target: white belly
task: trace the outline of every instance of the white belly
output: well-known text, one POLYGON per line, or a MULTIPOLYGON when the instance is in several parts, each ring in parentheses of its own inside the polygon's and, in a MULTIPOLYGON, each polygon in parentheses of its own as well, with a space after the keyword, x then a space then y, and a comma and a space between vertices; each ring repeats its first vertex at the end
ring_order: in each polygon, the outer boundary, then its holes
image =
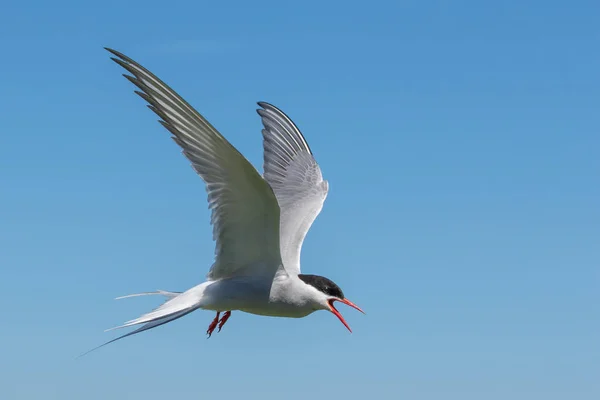
POLYGON ((297 297, 288 295, 293 286, 289 284, 288 279, 281 281, 258 277, 246 278, 240 277, 217 281, 208 286, 203 297, 202 308, 217 311, 232 311, 237 310, 253 314, 265 316, 296 318, 302 318, 317 310, 297 297))
POLYGON ((257 315, 277 317, 298 318, 303 318, 315 311, 314 309, 301 308, 295 307, 291 307, 287 304, 283 303, 270 302, 268 305, 255 307, 256 306, 241 306, 238 310, 248 313, 257 315))

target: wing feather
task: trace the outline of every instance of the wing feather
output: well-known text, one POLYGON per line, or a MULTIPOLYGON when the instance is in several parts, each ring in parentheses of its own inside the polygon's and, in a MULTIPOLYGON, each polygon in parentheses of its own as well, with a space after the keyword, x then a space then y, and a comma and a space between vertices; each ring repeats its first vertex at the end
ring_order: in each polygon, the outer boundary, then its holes
POLYGON ((255 169, 209 122, 172 89, 148 70, 130 58, 114 50, 106 49, 114 55, 113 60, 132 75, 123 75, 138 88, 135 92, 147 102, 150 109, 161 118, 160 123, 172 134, 172 138, 180 147, 192 166, 205 182, 213 229, 213 236, 216 241, 215 261, 208 274, 208 279, 214 280, 244 274, 275 273, 281 264, 279 238, 280 212, 277 200, 271 188, 255 169))
POLYGON ((303 241, 312 224, 320 212, 328 192, 328 182, 323 179, 321 171, 304 136, 289 117, 275 106, 264 102, 257 103, 262 109, 257 110, 263 123, 264 177, 272 188, 277 198, 280 208, 280 245, 283 264, 287 272, 291 274, 300 274, 300 255, 303 241))

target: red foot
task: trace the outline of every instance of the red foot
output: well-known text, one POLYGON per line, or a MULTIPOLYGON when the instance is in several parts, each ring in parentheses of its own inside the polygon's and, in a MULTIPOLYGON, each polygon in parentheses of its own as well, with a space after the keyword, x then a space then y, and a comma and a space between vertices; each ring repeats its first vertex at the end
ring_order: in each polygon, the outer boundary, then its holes
POLYGON ((209 339, 217 326, 217 325, 219 321, 220 311, 219 313, 218 311, 216 316, 209 326, 207 332, 209 339))
POLYGON ((227 321, 229 318, 231 314, 231 311, 226 311, 228 312, 225 312, 219 323, 218 328, 218 332, 220 332, 223 326, 227 321))

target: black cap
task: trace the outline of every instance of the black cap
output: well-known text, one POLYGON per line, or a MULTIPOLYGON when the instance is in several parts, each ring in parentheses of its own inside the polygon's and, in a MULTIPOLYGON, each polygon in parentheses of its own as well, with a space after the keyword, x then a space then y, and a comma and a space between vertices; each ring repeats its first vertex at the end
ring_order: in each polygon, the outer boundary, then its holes
POLYGON ((314 287, 318 290, 327 295, 341 299, 345 298, 343 293, 339 286, 329 279, 318 275, 299 274, 298 277, 305 283, 314 287))

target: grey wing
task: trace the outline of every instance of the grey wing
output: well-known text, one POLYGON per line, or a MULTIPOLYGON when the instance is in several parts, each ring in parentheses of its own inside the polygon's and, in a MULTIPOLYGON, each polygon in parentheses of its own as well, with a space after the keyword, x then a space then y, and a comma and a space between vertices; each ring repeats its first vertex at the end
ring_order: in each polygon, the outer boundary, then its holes
POLYGON ((106 49, 116 56, 113 60, 133 75, 123 75, 141 90, 135 92, 149 103, 149 108, 162 119, 160 123, 173 134, 172 138, 181 148, 195 170, 205 182, 213 227, 213 236, 216 241, 215 261, 208 274, 208 278, 214 280, 233 276, 263 273, 275 273, 282 264, 279 246, 279 230, 280 218, 277 200, 269 185, 252 165, 203 117, 173 90, 149 71, 133 60, 115 50, 106 49))
POLYGON ((300 257, 302 244, 307 233, 322 208, 328 192, 328 182, 323 179, 321 171, 312 154, 311 149, 300 131, 288 116, 276 107, 263 101, 257 104, 263 108, 257 110, 263 122, 264 177, 273 189, 280 207, 280 248, 284 267, 289 274, 300 274, 300 257))

